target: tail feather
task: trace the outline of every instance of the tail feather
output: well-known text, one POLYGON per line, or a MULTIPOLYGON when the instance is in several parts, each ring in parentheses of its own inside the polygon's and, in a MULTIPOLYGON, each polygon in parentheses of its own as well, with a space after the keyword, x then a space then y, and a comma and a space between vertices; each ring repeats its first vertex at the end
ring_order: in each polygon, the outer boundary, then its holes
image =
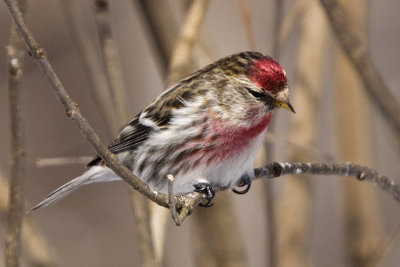
POLYGON ((46 196, 46 198, 31 209, 29 212, 36 210, 42 207, 47 206, 57 201, 73 191, 79 187, 85 184, 94 183, 92 182, 110 181, 117 180, 118 176, 113 172, 109 168, 100 166, 94 166, 80 176, 74 179, 63 185, 46 196))

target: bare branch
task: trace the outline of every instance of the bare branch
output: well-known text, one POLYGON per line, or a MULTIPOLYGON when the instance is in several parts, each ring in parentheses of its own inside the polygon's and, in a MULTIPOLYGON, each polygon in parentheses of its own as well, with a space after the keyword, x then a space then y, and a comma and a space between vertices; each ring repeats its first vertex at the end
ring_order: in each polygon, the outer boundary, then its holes
POLYGON ((400 202, 400 187, 396 184, 394 180, 382 175, 376 171, 367 167, 349 162, 345 163, 284 163, 272 162, 264 167, 255 169, 255 174, 257 178, 265 177, 270 178, 275 178, 284 175, 300 175, 304 174, 323 175, 336 175, 354 177, 361 181, 366 180, 375 183, 383 190, 390 195, 396 200, 400 202))
MULTIPOLYGON (((8 225, 5 249, 5 262, 7 267, 19 266, 21 254, 21 232, 23 216, 24 200, 24 190, 25 156, 23 112, 22 101, 23 92, 21 84, 24 60, 24 44, 19 35, 16 26, 12 23, 10 31, 10 39, 7 51, 8 59, 8 83, 10 111, 11 135, 11 153, 9 195, 8 218, 8 225)), ((27 2, 22 0, 17 3, 21 8, 25 12, 27 2)))
POLYGON ((335 33, 339 43, 349 58, 352 64, 357 71, 361 78, 365 88, 372 103, 374 103, 387 121, 393 131, 395 137, 400 141, 400 106, 395 97, 385 83, 376 67, 373 63, 368 53, 365 45, 362 41, 351 28, 346 12, 336 0, 321 0, 321 3, 325 10, 326 14, 335 33))

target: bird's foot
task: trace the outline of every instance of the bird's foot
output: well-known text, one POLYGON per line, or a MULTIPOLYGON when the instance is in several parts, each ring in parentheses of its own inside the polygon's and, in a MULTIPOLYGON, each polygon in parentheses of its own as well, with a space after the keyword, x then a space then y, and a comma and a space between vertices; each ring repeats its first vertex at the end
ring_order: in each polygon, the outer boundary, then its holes
POLYGON ((234 188, 232 190, 234 193, 239 194, 246 194, 249 190, 251 186, 252 181, 250 177, 247 175, 245 175, 241 177, 238 184, 237 183, 237 187, 242 187, 246 186, 247 187, 242 190, 238 190, 234 188))
POLYGON ((201 203, 200 202, 199 206, 204 207, 210 207, 214 204, 211 202, 215 195, 215 192, 211 185, 207 183, 196 183, 198 184, 194 184, 195 190, 193 191, 197 192, 202 193, 206 195, 205 200, 207 201, 205 204, 201 203))

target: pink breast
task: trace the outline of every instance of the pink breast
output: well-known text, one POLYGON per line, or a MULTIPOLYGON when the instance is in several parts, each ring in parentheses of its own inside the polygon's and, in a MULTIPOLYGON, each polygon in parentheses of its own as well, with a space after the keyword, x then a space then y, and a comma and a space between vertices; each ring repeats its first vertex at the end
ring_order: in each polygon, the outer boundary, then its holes
POLYGON ((265 130, 269 123, 273 112, 269 112, 264 116, 260 119, 258 123, 248 128, 244 127, 236 127, 230 126, 227 127, 225 122, 219 121, 212 122, 211 126, 213 134, 210 136, 219 136, 214 140, 219 144, 216 144, 216 148, 215 154, 213 158, 216 160, 226 160, 237 156, 245 150, 249 145, 252 140, 257 137, 265 130))

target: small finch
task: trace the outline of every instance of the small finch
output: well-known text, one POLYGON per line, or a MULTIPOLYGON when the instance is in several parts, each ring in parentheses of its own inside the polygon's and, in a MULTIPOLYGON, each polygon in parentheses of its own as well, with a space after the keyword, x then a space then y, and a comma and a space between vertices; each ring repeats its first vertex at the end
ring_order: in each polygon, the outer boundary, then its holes
MULTIPOLYGON (((209 206, 215 193, 213 187, 227 187, 240 194, 247 192, 254 177, 253 164, 255 155, 262 142, 273 112, 276 107, 295 112, 289 101, 288 84, 286 74, 278 62, 257 52, 242 52, 221 59, 192 74, 164 92, 128 124, 108 147, 111 152, 117 155, 120 161, 138 177, 156 191, 168 193, 168 174, 172 174, 175 179, 173 186, 176 193, 183 193, 195 191, 204 193, 208 202, 202 206, 209 206), (235 186, 247 187, 240 192, 235 186)), ((54 202, 82 185, 95 182, 112 181, 121 179, 97 156, 88 163, 89 170, 54 191, 31 210, 35 210, 54 202)))

